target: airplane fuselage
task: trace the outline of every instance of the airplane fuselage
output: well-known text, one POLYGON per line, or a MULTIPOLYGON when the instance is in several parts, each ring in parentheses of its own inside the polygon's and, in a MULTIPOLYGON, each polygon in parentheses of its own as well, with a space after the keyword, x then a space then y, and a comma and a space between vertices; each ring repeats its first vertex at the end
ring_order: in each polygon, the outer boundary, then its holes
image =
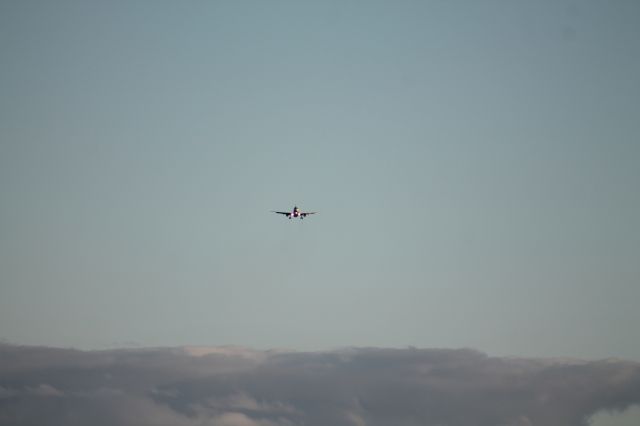
POLYGON ((281 214, 286 216, 286 217, 290 219, 295 217, 296 218, 303 219, 308 215, 317 213, 315 212, 303 212, 296 206, 295 206, 292 211, 272 211, 275 213, 281 214))

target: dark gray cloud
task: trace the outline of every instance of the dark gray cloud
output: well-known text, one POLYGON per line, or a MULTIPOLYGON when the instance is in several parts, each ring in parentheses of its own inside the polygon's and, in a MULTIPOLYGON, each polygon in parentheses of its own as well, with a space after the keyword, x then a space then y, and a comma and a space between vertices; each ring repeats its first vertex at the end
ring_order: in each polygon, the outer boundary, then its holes
POLYGON ((93 352, 0 344, 0 425, 94 425, 327 426, 502 425, 506 426, 547 425, 586 425, 590 415, 604 409, 615 410, 640 402, 640 364, 621 360, 596 361, 496 358, 473 350, 413 349, 386 349, 366 348, 314 353, 280 352, 261 352, 238 348, 174 348, 98 351, 93 352))

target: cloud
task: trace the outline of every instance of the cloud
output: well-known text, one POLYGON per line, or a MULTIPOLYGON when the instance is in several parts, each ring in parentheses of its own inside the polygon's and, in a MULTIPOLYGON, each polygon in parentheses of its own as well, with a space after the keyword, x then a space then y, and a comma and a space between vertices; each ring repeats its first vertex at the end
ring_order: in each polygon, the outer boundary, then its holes
POLYGON ((337 426, 498 425, 505 426, 586 425, 590 416, 601 410, 621 410, 640 402, 640 363, 619 360, 586 361, 582 360, 505 358, 491 357, 473 350, 363 348, 311 353, 253 351, 241 348, 186 348, 135 349, 88 352, 40 347, 24 347, 0 344, 0 424, 97 425, 260 426, 337 426))
POLYGON ((41 396, 56 397, 64 396, 63 392, 48 384, 41 384, 34 388, 27 388, 27 393, 37 396, 41 396))

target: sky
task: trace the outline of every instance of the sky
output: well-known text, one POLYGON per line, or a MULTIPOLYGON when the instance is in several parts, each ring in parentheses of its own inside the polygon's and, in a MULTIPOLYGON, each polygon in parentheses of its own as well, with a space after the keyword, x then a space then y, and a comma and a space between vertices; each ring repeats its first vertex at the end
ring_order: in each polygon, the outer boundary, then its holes
POLYGON ((428 424, 582 425, 611 426, 638 424, 638 404, 622 417, 615 411, 638 403, 640 218, 640 4, 636 1, 334 1, 26 1, 0 1, 0 404, 0 422, 38 422, 37 412, 66 424, 65 409, 111 424, 138 422, 224 426, 428 424), (273 213, 296 206, 319 213, 300 222, 273 213), (424 411, 423 403, 431 399, 458 402, 424 411), (564 403, 545 407, 550 397, 564 403), (398 394, 384 394, 377 382, 398 394), (198 350, 160 349, 188 346, 198 350))
POLYGON ((640 284, 640 167, 640 26, 640 4, 635 1, 405 1, 399 2, 113 1, 0 1, 0 338, 9 343, 90 349, 195 345, 240 345, 258 349, 285 348, 310 351, 344 347, 474 348, 495 356, 618 358, 640 361, 640 284), (320 212, 301 222, 270 213, 294 207, 320 212))

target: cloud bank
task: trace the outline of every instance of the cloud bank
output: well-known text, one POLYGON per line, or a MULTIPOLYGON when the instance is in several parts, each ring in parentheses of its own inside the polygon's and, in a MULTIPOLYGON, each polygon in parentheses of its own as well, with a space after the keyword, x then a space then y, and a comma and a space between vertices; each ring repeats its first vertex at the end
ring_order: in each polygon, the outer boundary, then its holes
POLYGON ((587 425, 589 416, 601 410, 621 410, 640 401, 640 363, 617 360, 590 361, 491 357, 473 350, 363 348, 311 353, 256 351, 240 348, 166 348, 83 352, 78 350, 0 345, 0 425, 88 425, 269 426, 358 426, 477 425, 506 426, 587 425))

